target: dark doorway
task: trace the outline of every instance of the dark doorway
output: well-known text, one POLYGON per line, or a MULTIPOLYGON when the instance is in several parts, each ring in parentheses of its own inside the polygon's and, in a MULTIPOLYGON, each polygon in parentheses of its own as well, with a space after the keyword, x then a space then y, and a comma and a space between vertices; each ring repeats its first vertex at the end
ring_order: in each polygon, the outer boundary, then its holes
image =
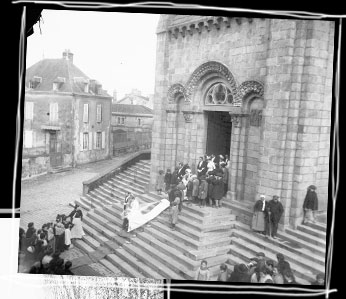
POLYGON ((228 112, 207 112, 208 119, 207 134, 207 142, 206 149, 207 155, 213 154, 218 155, 222 154, 223 155, 230 155, 231 130, 232 125, 230 116, 228 112))
POLYGON ((62 165, 62 154, 59 149, 57 136, 57 132, 56 131, 53 131, 49 132, 49 147, 50 161, 51 167, 58 167, 62 165))

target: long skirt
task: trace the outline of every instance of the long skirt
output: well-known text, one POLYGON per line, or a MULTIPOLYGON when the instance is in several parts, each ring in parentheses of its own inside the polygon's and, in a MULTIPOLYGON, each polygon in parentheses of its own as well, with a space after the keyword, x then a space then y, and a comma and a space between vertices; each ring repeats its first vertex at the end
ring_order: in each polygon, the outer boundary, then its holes
POLYGON ((82 224, 81 218, 74 218, 72 222, 74 226, 72 227, 71 232, 71 239, 76 238, 81 239, 85 234, 83 229, 82 224))
POLYGON ((252 229, 256 231, 259 231, 264 232, 265 230, 265 221, 264 212, 260 211, 253 213, 252 224, 252 229))

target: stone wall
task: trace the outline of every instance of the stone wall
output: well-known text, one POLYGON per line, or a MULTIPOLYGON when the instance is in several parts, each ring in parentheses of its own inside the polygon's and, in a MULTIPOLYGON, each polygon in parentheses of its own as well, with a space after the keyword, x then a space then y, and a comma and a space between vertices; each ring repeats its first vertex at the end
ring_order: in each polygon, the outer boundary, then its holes
MULTIPOLYGON (((152 153, 151 183, 154 184, 158 170, 175 166, 181 159, 186 163, 195 164, 199 156, 205 153, 207 124, 204 110, 212 109, 205 106, 204 99, 207 89, 216 82, 227 84, 234 94, 235 98, 239 97, 242 103, 241 110, 243 114, 239 121, 239 126, 232 126, 231 155, 231 180, 229 187, 234 194, 234 198, 240 200, 256 200, 260 192, 270 197, 277 194, 285 207, 285 213, 281 223, 295 225, 302 215, 302 205, 308 185, 317 185, 321 211, 325 210, 328 198, 329 148, 331 108, 334 23, 326 21, 287 20, 283 19, 255 19, 219 18, 217 23, 214 18, 200 17, 194 16, 191 20, 192 27, 188 24, 189 16, 163 16, 159 23, 157 39, 157 56, 152 153), (248 125, 251 107, 247 105, 252 93, 240 91, 251 81, 260 83, 264 88, 264 95, 256 94, 263 106, 262 122, 260 127, 254 128, 248 125), (203 72, 198 76, 201 66, 213 61, 220 68, 203 72)), ((229 108, 230 114, 235 109, 229 108)))

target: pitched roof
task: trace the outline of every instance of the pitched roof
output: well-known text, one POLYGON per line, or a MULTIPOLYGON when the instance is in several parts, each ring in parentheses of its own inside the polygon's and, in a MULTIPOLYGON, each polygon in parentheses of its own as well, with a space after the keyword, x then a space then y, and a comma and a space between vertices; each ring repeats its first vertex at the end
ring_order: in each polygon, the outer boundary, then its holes
POLYGON ((112 104, 112 113, 116 113, 133 114, 153 114, 153 110, 145 106, 141 105, 122 104, 112 104))
POLYGON ((131 95, 127 95, 125 96, 121 99, 116 102, 119 103, 120 103, 128 99, 132 100, 133 99, 135 100, 137 98, 143 99, 144 100, 149 101, 149 97, 146 97, 141 95, 129 94, 131 95))
MULTIPOLYGON (((61 84, 58 92, 68 92, 75 93, 92 94, 91 90, 88 93, 84 91, 84 87, 76 82, 74 78, 83 78, 87 80, 91 79, 85 74, 76 66, 70 61, 66 59, 60 58, 62 59, 44 59, 38 62, 30 67, 26 70, 26 74, 25 85, 28 87, 31 80, 35 77, 41 77, 42 81, 37 86, 34 90, 37 91, 53 91, 53 82, 62 81, 62 78, 65 78, 65 83, 61 84)), ((100 96, 109 96, 106 91, 102 90, 100 96)))

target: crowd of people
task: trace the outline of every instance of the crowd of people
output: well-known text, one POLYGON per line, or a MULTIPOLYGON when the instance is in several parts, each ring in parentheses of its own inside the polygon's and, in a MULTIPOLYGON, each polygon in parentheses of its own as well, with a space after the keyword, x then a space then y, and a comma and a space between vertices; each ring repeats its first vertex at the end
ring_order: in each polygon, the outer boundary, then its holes
POLYGON ((60 257, 60 254, 72 247, 72 239, 81 239, 85 234, 82 225, 83 213, 77 204, 69 215, 58 214, 56 218, 55 223, 51 222, 42 225, 41 229, 36 229, 33 222, 29 222, 27 229, 20 228, 19 233, 19 265, 28 268, 28 273, 45 274, 73 275, 70 269, 73 263, 60 257))
POLYGON ((196 172, 194 173, 189 165, 181 162, 175 168, 172 173, 170 168, 166 170, 166 174, 162 169, 159 172, 156 183, 156 190, 160 196, 164 191, 168 196, 171 206, 171 227, 174 231, 178 218, 178 214, 182 209, 184 201, 187 206, 195 204, 202 208, 209 206, 213 208, 220 208, 222 205, 222 198, 226 195, 228 187, 229 167, 229 159, 227 155, 219 155, 217 156, 213 155, 200 157, 196 168, 196 172))
MULTIPOLYGON (((280 253, 276 254, 277 261, 267 258, 263 252, 258 252, 255 257, 251 258, 250 262, 246 264, 242 263, 234 265, 233 270, 230 269, 227 264, 224 263, 220 265, 217 281, 223 282, 248 283, 279 284, 292 285, 297 284, 295 276, 288 261, 286 261, 284 255, 280 253)), ((202 259, 200 266, 195 273, 195 280, 209 281, 211 279, 207 261, 202 259)), ((324 286, 324 273, 317 273, 315 281, 311 282, 311 285, 315 285, 324 286)))

